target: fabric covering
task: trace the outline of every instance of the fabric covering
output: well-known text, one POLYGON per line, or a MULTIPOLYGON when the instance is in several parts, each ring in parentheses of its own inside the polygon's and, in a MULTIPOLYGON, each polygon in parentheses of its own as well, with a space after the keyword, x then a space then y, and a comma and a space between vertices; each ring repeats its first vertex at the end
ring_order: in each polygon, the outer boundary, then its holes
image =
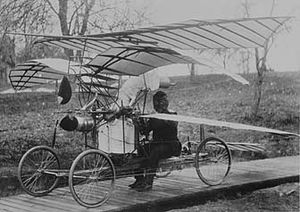
POLYGON ((151 72, 147 72, 147 73, 138 77, 132 77, 127 80, 121 87, 119 91, 119 97, 118 99, 119 105, 127 106, 131 106, 136 98, 139 91, 146 89, 153 91, 157 90, 159 87, 160 79, 157 73, 152 71, 151 72))
POLYGON ((52 58, 42 59, 30 60, 24 63, 18 65, 14 68, 10 70, 9 76, 12 87, 16 90, 21 90, 26 88, 30 88, 44 84, 53 83, 57 82, 57 81, 61 80, 64 75, 80 73, 80 69, 79 64, 62 59, 52 58))
POLYGON ((106 74, 125 75, 138 76, 143 74, 153 69, 164 66, 174 64, 195 64, 202 65, 208 67, 213 71, 227 75, 231 77, 237 81, 243 84, 249 84, 249 82, 239 75, 230 72, 222 67, 202 59, 199 55, 177 49, 176 51, 169 49, 157 47, 141 46, 124 46, 120 47, 115 47, 108 50, 98 55, 86 65, 96 70, 96 73, 106 74))
POLYGON ((19 91, 25 89, 38 87, 47 84, 53 84, 60 81, 63 76, 80 76, 80 83, 90 88, 87 90, 93 90, 89 87, 100 89, 107 88, 106 82, 117 80, 113 78, 99 74, 95 75, 94 71, 92 69, 82 66, 78 63, 67 60, 55 58, 46 58, 44 59, 39 59, 26 61, 25 63, 19 64, 14 68, 10 70, 9 78, 12 86, 15 90, 19 91))
POLYGON ((141 117, 148 118, 154 118, 166 120, 170 120, 174 121, 191 123, 198 124, 202 124, 212 126, 226 127, 235 129, 248 130, 253 130, 262 132, 266 132, 275 134, 291 136, 296 136, 300 137, 300 135, 298 134, 288 132, 279 130, 256 126, 237 123, 221 121, 209 119, 193 117, 189 116, 178 115, 160 114, 152 114, 148 115, 145 115, 141 117))
POLYGON ((110 74, 138 76, 158 67, 164 66, 172 64, 182 64, 199 63, 192 58, 179 53, 173 50, 158 47, 140 46, 124 46, 122 47, 118 47, 112 48, 98 55, 87 64, 87 66, 100 69, 97 71, 103 74, 110 74))
POLYGON ((177 48, 186 50, 197 49, 216 49, 239 48, 244 48, 263 47, 265 43, 278 29, 282 25, 292 17, 259 17, 257 18, 250 18, 226 20, 219 19, 215 20, 191 20, 183 22, 166 25, 149 27, 125 31, 99 34, 95 34, 83 37, 79 37, 47 36, 43 39, 38 40, 37 42, 77 50, 85 49, 86 51, 93 52, 98 54, 105 51, 110 48, 129 44, 140 45, 148 44, 166 48, 177 48))

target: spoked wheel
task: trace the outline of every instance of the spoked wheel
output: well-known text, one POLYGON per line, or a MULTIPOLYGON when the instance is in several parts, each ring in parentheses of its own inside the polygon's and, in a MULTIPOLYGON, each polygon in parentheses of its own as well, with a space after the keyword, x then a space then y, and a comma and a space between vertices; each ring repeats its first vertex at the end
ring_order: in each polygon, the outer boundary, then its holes
POLYGON ((69 175, 69 187, 74 199, 81 205, 87 207, 97 207, 101 205, 107 201, 111 195, 114 188, 114 186, 116 175, 114 166, 110 158, 106 154, 99 150, 94 149, 90 149, 83 152, 79 155, 77 157, 72 164, 69 175))
POLYGON ((195 161, 195 165, 197 173, 200 179, 205 183, 209 185, 217 185, 223 182, 223 181, 228 174, 231 166, 231 154, 229 149, 224 141, 218 138, 210 137, 201 142, 198 147, 196 152, 195 161))
POLYGON ((33 196, 43 196, 47 194, 53 190, 56 186, 58 182, 59 178, 56 173, 60 170, 60 164, 58 158, 53 149, 47 146, 36 146, 27 151, 20 160, 18 168, 18 178, 21 185, 25 192, 33 196))

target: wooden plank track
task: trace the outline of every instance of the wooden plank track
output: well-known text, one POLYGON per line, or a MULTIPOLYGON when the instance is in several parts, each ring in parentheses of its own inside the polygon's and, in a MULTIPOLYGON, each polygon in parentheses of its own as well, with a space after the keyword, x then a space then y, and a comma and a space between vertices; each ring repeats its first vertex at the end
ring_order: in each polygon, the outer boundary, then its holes
POLYGON ((96 208, 88 209, 79 205, 72 197, 68 187, 64 188, 58 188, 48 195, 43 197, 34 197, 24 194, 2 198, 0 200, 0 212, 38 212, 42 211, 49 212, 63 211, 72 212, 115 211, 143 211, 150 208, 156 208, 165 205, 170 204, 175 206, 185 201, 191 200, 194 198, 204 198, 208 199, 214 197, 219 194, 225 194, 228 192, 243 190, 252 190, 274 186, 283 183, 299 181, 299 166, 300 156, 293 156, 291 157, 284 157, 235 163, 233 163, 232 168, 229 175, 223 184, 216 186, 207 186, 199 179, 194 168, 190 168, 179 171, 172 172, 168 177, 164 178, 155 179, 154 185, 152 190, 147 192, 139 192, 129 189, 127 186, 135 180, 132 178, 117 179, 114 192, 111 198, 103 206, 96 208))

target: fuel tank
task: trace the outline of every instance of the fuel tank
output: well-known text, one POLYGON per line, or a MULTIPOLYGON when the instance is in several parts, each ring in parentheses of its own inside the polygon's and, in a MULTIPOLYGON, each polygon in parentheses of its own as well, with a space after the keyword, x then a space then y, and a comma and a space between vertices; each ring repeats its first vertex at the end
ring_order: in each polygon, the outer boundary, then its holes
POLYGON ((93 119, 91 118, 93 117, 84 117, 67 115, 65 117, 61 119, 60 124, 59 124, 61 128, 67 131, 73 131, 88 132, 92 130, 95 124, 93 119))

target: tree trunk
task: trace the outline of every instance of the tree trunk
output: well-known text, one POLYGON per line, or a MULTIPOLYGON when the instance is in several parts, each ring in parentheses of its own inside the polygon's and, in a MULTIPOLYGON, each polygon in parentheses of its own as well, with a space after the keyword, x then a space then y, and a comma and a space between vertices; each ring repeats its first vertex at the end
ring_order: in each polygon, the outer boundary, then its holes
POLYGON ((257 119, 259 110, 261 100, 262 92, 263 83, 263 79, 264 77, 261 69, 259 70, 257 70, 258 75, 257 76, 254 87, 254 103, 252 107, 252 117, 257 119))
POLYGON ((254 86, 254 97, 253 102, 251 115, 255 120, 258 116, 259 109, 261 101, 263 84, 264 77, 266 70, 266 50, 262 58, 259 57, 259 53, 257 47, 255 50, 256 65, 257 73, 257 77, 254 86))
POLYGON ((84 16, 83 15, 83 20, 80 32, 80 35, 85 35, 87 28, 87 26, 90 14, 91 9, 93 8, 95 4, 95 0, 91 0, 90 3, 86 2, 84 16))
POLYGON ((191 64, 190 73, 190 81, 193 82, 195 81, 195 64, 193 63, 191 64))
MULTIPOLYGON (((59 6, 58 19, 59 17, 61 31, 63 35, 70 35, 70 31, 67 20, 68 4, 68 0, 59 0, 59 6)), ((73 60, 74 55, 72 50, 68 49, 65 48, 64 51, 68 58, 69 56, 70 60, 73 60)))
POLYGON ((7 75, 8 71, 8 67, 5 65, 0 65, 0 87, 8 85, 8 73, 7 75))

